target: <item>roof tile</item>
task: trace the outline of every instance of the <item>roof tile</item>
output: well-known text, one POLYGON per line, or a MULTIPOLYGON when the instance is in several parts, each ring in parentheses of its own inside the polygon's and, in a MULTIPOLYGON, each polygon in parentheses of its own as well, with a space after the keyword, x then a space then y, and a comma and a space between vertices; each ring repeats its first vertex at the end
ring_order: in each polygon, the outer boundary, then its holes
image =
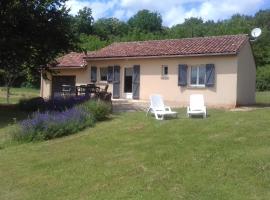
POLYGON ((203 55, 232 54, 236 54, 244 42, 248 41, 248 36, 242 34, 240 35, 235 35, 217 36, 194 38, 177 39, 159 40, 146 41, 130 42, 124 42, 114 43, 97 51, 91 52, 84 57, 90 59, 99 58, 109 58, 134 57, 157 56, 190 56, 203 55))
POLYGON ((84 67, 86 64, 84 58, 85 54, 83 53, 72 52, 56 59, 57 64, 56 65, 55 67, 84 67))

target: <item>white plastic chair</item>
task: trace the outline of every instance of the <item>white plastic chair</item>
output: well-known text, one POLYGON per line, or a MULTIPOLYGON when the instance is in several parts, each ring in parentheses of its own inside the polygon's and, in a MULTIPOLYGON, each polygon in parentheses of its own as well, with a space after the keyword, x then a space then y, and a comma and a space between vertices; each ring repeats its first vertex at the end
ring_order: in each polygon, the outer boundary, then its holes
POLYGON ((206 109, 206 107, 204 102, 204 98, 202 94, 194 94, 190 95, 190 104, 187 108, 187 116, 189 117, 193 115, 203 115, 203 116, 205 119, 207 114, 206 109))
POLYGON ((165 106, 164 103, 163 99, 161 95, 151 95, 150 98, 150 106, 147 111, 146 115, 150 112, 156 116, 154 117, 158 120, 163 120, 165 115, 175 115, 175 117, 177 116, 177 112, 172 111, 170 107, 169 106, 165 106))

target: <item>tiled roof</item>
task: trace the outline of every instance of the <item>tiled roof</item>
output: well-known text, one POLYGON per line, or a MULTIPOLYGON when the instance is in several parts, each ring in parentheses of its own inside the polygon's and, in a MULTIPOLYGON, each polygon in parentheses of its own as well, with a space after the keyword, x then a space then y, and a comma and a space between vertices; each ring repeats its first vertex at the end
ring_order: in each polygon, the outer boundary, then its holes
POLYGON ((243 34, 239 35, 215 36, 207 37, 179 39, 157 40, 146 41, 130 42, 124 42, 114 43, 97 51, 91 52, 84 57, 88 59, 103 58, 110 58, 133 57, 140 57, 163 56, 188 56, 211 55, 228 55, 237 54, 242 45, 248 40, 248 36, 243 34))
POLYGON ((85 54, 83 53, 72 52, 56 59, 56 63, 54 67, 61 67, 59 68, 68 67, 79 67, 77 68, 86 66, 86 63, 84 59, 85 54))

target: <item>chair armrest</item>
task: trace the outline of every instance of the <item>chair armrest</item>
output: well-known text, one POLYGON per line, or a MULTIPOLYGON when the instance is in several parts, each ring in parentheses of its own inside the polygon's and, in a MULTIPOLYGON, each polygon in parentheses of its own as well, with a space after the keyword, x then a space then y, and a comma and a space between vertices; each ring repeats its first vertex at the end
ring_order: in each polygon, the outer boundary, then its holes
POLYGON ((165 108, 165 111, 167 111, 171 112, 171 108, 168 106, 163 107, 165 108))

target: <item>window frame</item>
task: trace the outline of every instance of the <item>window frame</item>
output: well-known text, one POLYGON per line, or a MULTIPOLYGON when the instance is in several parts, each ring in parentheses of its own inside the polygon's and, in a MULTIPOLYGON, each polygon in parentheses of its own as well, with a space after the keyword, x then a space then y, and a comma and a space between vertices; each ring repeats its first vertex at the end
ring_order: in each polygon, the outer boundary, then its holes
POLYGON ((190 69, 190 77, 189 82, 190 80, 190 86, 193 87, 198 87, 202 88, 206 87, 206 66, 205 64, 201 64, 199 65, 192 65, 190 69), (200 77, 200 68, 204 68, 204 83, 202 84, 199 83, 200 77), (192 69, 193 69, 196 68, 196 84, 193 84, 192 81, 192 69))
MULTIPOLYGON (((108 80, 108 68, 106 67, 100 67, 99 70, 99 78, 100 82, 107 82, 108 80), (102 80, 102 75, 101 70, 106 70, 106 80, 102 80)), ((105 77, 105 76, 104 75, 104 77, 105 77)))
POLYGON ((169 74, 169 69, 168 65, 162 65, 161 68, 161 77, 164 78, 168 78, 169 74), (165 72, 166 70, 164 69, 167 69, 167 71, 166 75, 165 72))

